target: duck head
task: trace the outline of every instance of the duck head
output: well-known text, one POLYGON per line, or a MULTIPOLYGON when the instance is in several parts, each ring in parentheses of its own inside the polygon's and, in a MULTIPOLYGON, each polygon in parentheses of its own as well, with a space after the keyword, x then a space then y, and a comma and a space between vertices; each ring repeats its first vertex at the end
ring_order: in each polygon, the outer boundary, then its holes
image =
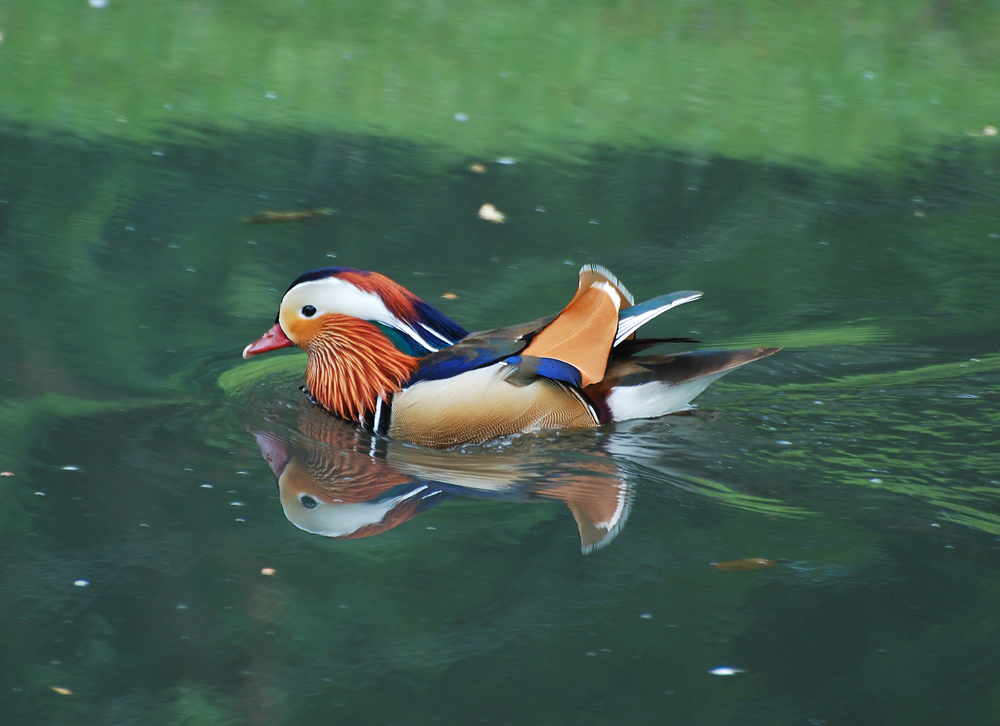
POLYGON ((306 351, 309 357, 306 373, 307 385, 314 398, 326 409, 344 418, 359 420, 375 410, 378 400, 398 391, 417 367, 417 358, 452 344, 467 334, 462 328, 407 290, 381 274, 348 268, 325 268, 304 274, 294 281, 283 297, 275 323, 261 338, 244 349, 243 358, 294 345, 306 351))

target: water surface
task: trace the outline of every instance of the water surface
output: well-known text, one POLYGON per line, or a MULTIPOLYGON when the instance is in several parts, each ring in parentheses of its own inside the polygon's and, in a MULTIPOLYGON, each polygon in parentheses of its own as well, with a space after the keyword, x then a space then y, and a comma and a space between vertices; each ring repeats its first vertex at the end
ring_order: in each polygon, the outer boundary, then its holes
MULTIPOLYGON (((0 331, 0 468, 14 475, 0 478, 0 718, 4 723, 87 724, 475 724, 991 724, 999 718, 996 560, 1000 534, 1000 214, 1000 166, 995 146, 975 103, 954 88, 952 116, 906 116, 932 128, 916 144, 896 136, 880 159, 872 135, 851 136, 851 119, 830 126, 829 145, 743 143, 643 132, 640 124, 586 138, 531 124, 573 104, 558 96, 547 112, 523 85, 494 123, 511 133, 507 152, 496 134, 422 127, 436 102, 406 73, 395 80, 416 96, 380 128, 356 108, 340 121, 317 122, 327 97, 248 123, 245 107, 188 78, 187 98, 204 101, 176 124, 150 111, 137 133, 101 130, 94 107, 112 114, 113 79, 105 68, 78 98, 57 83, 40 95, 69 109, 62 122, 17 90, 31 78, 69 79, 58 58, 21 45, 27 5, 13 4, 0 51, 14 50, 21 74, 0 126, 0 331), (282 352, 244 363, 238 353, 271 325, 283 289, 304 270, 332 264, 379 270, 473 330, 515 323, 556 311, 569 299, 586 262, 609 266, 640 299, 687 288, 706 295, 650 324, 650 335, 696 337, 709 347, 785 346, 783 352, 729 375, 697 399, 701 415, 630 422, 590 432, 529 435, 441 454, 379 441, 317 416, 300 394, 302 355, 282 352), (275 456, 295 462, 314 495, 384 502, 418 489, 425 502, 363 538, 323 538, 275 481, 275 456), (335 213, 283 224, 249 225, 241 219, 258 212, 318 209, 335 213), (587 512, 615 511, 615 531, 587 534, 587 512), (476 211, 487 201, 507 215, 503 225, 482 221, 476 211), (758 570, 711 566, 752 557, 775 562, 758 570)), ((927 34, 968 32, 965 51, 984 64, 970 9, 914 19, 915 49, 932 54, 927 34)), ((731 31, 717 7, 673 61, 683 68, 695 43, 712 42, 739 55, 757 35, 731 31)), ((145 54, 128 72, 151 80, 135 103, 177 104, 154 81, 164 66, 145 54)), ((389 28, 369 48, 401 38, 397 22, 350 16, 342 34, 389 28)), ((273 36, 279 45, 323 35, 304 21, 273 36)), ((871 87, 878 103, 919 98, 896 85, 871 87)), ((419 40, 446 56, 462 44, 424 30, 419 40)), ((786 107, 763 92, 760 123, 777 123, 786 107)), ((528 65, 509 34, 487 50, 528 65)), ((468 129, 476 107, 448 110, 448 128, 468 129)), ((822 76, 823 62, 808 53, 785 62, 822 76)), ((620 40, 644 26, 635 17, 627 27, 594 25, 620 40)), ((204 28, 238 29, 240 16, 213 15, 204 28)), ((221 57, 241 46, 214 38, 203 51, 221 57)), ((891 73, 913 78, 920 63, 904 57, 891 73)), ((327 57, 287 52, 289 69, 327 57)), ((85 32, 122 39, 125 27, 94 26, 85 32)), ((831 34, 829 17, 796 21, 831 34)), ((502 107, 493 84, 480 108, 502 107)), ((846 67, 849 53, 833 50, 827 63, 846 67)), ((571 24, 558 31, 579 44, 583 31, 571 24)), ((985 64, 966 83, 986 82, 985 64)), ((704 119, 687 129, 723 128, 704 119)), ((347 77, 348 90, 372 87, 347 77)))

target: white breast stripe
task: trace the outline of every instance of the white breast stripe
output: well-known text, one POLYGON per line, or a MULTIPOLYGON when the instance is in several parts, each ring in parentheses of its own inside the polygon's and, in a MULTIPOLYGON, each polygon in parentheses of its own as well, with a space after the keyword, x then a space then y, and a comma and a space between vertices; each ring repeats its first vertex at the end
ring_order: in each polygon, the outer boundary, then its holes
POLYGON ((424 330, 433 335, 442 341, 447 345, 452 345, 451 341, 433 329, 422 323, 420 325, 424 330))
POLYGON ((404 322, 396 318, 393 318, 394 322, 390 325, 406 333, 430 351, 435 352, 439 350, 442 346, 437 346, 427 342, 423 337, 418 334, 416 330, 404 322))

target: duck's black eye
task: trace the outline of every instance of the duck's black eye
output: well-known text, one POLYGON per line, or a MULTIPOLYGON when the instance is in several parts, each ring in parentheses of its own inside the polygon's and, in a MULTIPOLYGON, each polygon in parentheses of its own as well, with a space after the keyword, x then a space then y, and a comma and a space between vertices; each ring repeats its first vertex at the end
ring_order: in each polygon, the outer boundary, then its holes
POLYGON ((307 495, 301 495, 300 501, 303 506, 308 509, 312 509, 316 507, 318 503, 315 499, 307 495))
POLYGON ((301 310, 302 315, 305 317, 311 317, 316 314, 317 310, 314 306, 310 305, 305 305, 301 310))

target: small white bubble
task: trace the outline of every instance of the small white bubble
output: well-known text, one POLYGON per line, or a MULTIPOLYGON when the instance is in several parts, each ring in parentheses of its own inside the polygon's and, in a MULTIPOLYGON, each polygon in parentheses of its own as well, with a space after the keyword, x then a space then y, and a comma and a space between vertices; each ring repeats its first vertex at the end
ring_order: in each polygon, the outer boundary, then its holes
POLYGON ((468 121, 468 116, 464 113, 459 112, 454 114, 454 120, 460 122, 464 122, 468 121))
POLYGON ((653 617, 652 613, 645 612, 638 616, 642 619, 652 619, 653 617))
POLYGON ((240 517, 235 519, 236 522, 240 522, 242 523, 246 521, 244 518, 240 517))
POLYGON ((719 676, 732 676, 741 673, 746 672, 742 669, 735 668, 729 667, 717 667, 717 668, 710 670, 709 673, 719 676))
POLYGON ((883 483, 883 479, 876 477, 870 478, 870 482, 874 484, 879 484, 883 483))
POLYGON ((791 446, 793 442, 786 440, 779 440, 776 442, 778 445, 787 446, 791 446))
POLYGON ((230 502, 230 506, 240 507, 244 506, 244 503, 240 501, 234 501, 230 502))
POLYGON ((513 165, 517 162, 513 158, 509 157, 502 157, 497 159, 497 163, 503 165, 513 165))
POLYGON ((205 483, 201 485, 200 484, 201 488, 208 489, 212 489, 213 487, 213 485, 209 483, 205 483))
POLYGON ((67 465, 62 467, 62 470, 67 471, 80 471, 80 467, 73 465, 67 465))
POLYGON ((864 77, 866 80, 870 80, 874 79, 875 76, 873 72, 868 71, 864 73, 864 77))
POLYGON ((89 4, 92 8, 96 8, 99 9, 107 7, 108 3, 108 0, 88 0, 89 4))
POLYGON ((79 579, 73 582, 74 586, 79 587, 86 587, 90 585, 89 581, 88 581, 84 579, 79 579))
POLYGON ((276 93, 272 91, 268 91, 265 95, 265 97, 272 100, 277 98, 277 97, 276 93))

